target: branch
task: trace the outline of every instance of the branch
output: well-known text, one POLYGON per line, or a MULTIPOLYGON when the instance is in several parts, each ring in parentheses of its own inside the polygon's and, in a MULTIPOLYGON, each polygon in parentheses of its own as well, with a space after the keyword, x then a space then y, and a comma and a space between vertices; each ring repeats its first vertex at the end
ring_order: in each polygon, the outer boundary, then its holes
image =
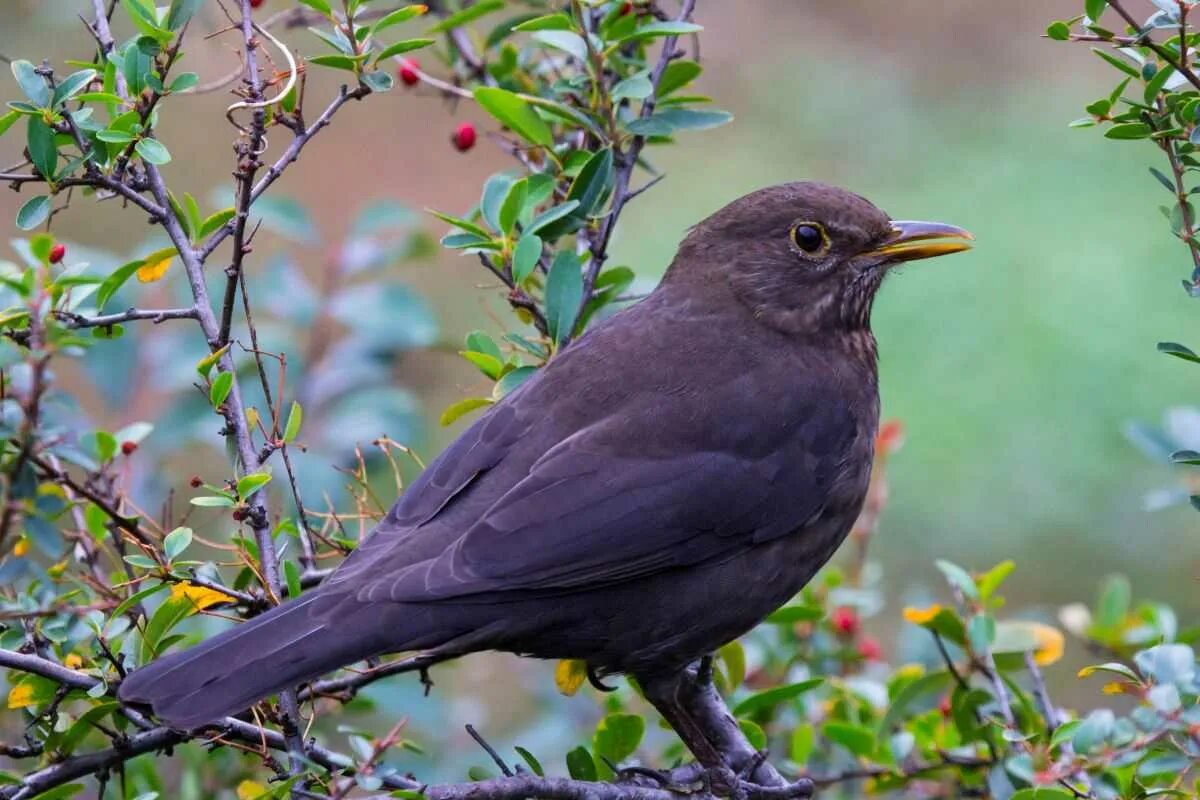
MULTIPOLYGON (((306 128, 294 138, 292 142, 282 155, 266 172, 253 187, 250 200, 251 205, 278 179, 291 164, 298 160, 302 150, 313 137, 329 124, 335 114, 347 101, 360 99, 371 93, 370 87, 360 86, 352 90, 343 85, 338 95, 312 125, 306 128)), ((199 258, 203 263, 225 239, 234 232, 234 224, 232 221, 215 232, 199 250, 199 258)))
POLYGON ((53 311, 54 316, 64 322, 67 327, 73 329, 99 327, 106 327, 130 321, 149 320, 157 324, 168 320, 185 319, 198 319, 195 307, 162 309, 139 309, 131 307, 124 312, 89 317, 71 312, 63 311, 53 311))
MULTIPOLYGON (((611 209, 601 227, 598 238, 592 243, 591 250, 592 257, 584 274, 583 285, 583 297, 579 311, 580 315, 592 298, 595 285, 607 257, 607 250, 617 222, 627 202, 635 195, 629 191, 632 174, 647 140, 645 136, 635 135, 625 153, 617 152, 618 160, 611 209)), ((676 56, 677 35, 664 38, 659 58, 649 77, 652 90, 643 102, 638 117, 645 120, 654 113, 657 101, 657 92, 664 73, 670 63, 676 56)), ((696 0, 685 0, 676 21, 689 22, 695 10, 696 0)))
POLYGON ((0 667, 41 676, 57 682, 70 688, 88 690, 97 683, 96 679, 41 657, 0 648, 0 667))

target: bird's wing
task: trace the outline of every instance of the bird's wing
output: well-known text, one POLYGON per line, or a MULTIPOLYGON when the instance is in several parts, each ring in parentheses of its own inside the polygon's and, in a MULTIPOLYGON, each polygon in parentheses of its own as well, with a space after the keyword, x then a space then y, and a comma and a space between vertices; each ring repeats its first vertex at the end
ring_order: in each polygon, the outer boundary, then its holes
MULTIPOLYGON (((684 429, 679 447, 658 447, 658 455, 647 455, 640 445, 656 434, 657 415, 649 413, 609 417, 559 442, 536 460, 526 474, 486 508, 441 552, 419 561, 413 558, 417 548, 410 542, 403 566, 384 552, 379 564, 356 586, 359 600, 421 601, 495 592, 530 590, 574 590, 603 585, 723 556, 798 529, 821 512, 841 460, 857 430, 844 408, 809 405, 810 415, 781 430, 769 449, 711 446, 722 438, 698 432, 691 443, 684 429)), ((675 409, 674 419, 686 414, 687 409, 675 409)), ((414 542, 422 536, 419 528, 411 534, 414 542)))

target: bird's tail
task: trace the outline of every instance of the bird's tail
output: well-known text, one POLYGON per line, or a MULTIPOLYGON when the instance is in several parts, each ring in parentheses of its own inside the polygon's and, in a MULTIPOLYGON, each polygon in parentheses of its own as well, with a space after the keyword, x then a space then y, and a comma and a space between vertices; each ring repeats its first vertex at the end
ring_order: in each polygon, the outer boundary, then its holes
POLYGON ((167 655, 129 674, 118 691, 122 701, 150 705, 157 717, 175 728, 191 729, 245 709, 262 698, 345 665, 394 648, 382 638, 390 627, 392 644, 405 636, 395 637, 397 630, 380 619, 356 619, 360 614, 313 613, 322 593, 318 591, 272 610, 185 651, 167 655))

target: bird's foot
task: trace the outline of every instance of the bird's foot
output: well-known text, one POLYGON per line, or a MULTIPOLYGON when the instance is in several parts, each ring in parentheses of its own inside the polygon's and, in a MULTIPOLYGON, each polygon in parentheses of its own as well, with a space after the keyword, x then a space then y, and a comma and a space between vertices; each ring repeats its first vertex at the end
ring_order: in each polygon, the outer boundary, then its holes
POLYGON ((600 676, 592 665, 588 664, 586 667, 586 676, 591 686, 601 692, 608 693, 616 691, 618 687, 608 685, 603 682, 600 676))
POLYGON ((814 783, 806 778, 779 786, 770 786, 759 784, 749 779, 765 759, 765 754, 759 754, 760 758, 751 760, 738 772, 724 766, 711 768, 705 771, 703 778, 708 793, 733 800, 799 800, 812 797, 814 792, 814 783))

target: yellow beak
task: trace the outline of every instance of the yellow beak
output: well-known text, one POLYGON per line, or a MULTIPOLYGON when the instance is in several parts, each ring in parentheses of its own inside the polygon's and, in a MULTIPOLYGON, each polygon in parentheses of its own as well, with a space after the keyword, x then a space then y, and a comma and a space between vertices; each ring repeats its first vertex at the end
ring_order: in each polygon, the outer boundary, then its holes
POLYGON ((935 257, 964 251, 971 248, 970 242, 975 238, 970 232, 955 226, 941 223, 920 221, 892 221, 893 236, 885 244, 874 250, 872 254, 882 256, 891 261, 908 261, 935 257))

